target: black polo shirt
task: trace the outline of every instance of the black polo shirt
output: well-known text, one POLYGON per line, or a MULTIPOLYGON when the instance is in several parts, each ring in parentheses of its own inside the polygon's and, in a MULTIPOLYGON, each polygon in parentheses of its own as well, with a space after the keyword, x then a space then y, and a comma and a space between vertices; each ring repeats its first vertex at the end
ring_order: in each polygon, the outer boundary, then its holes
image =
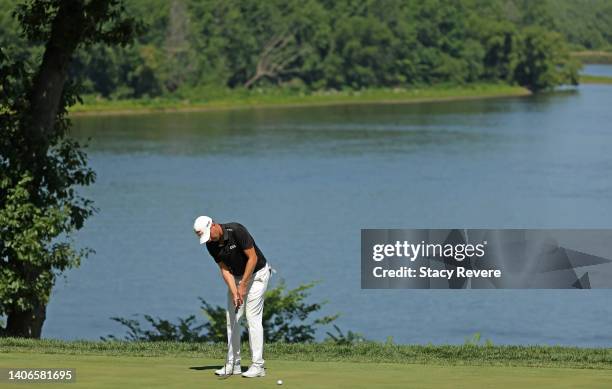
POLYGON ((257 257, 257 262, 253 272, 254 273, 263 268, 266 264, 266 259, 250 234, 244 226, 238 223, 226 223, 221 225, 223 232, 223 236, 217 241, 210 241, 206 243, 207 248, 216 263, 222 262, 226 264, 232 274, 236 276, 243 276, 248 259, 248 257, 243 251, 254 247, 257 257))

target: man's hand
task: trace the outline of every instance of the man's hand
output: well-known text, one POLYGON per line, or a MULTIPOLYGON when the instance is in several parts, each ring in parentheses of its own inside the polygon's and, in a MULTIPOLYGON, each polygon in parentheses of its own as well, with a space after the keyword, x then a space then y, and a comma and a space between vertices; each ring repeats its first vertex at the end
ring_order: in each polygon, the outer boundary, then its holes
POLYGON ((237 309, 242 305, 243 301, 239 294, 239 289, 236 294, 235 292, 232 297, 233 297, 233 303, 235 308, 237 309))
POLYGON ((246 301, 247 295, 247 286, 251 283, 254 269, 257 263, 257 256, 254 247, 251 247, 243 251, 248 258, 243 275, 238 287, 238 294, 242 302, 246 301))

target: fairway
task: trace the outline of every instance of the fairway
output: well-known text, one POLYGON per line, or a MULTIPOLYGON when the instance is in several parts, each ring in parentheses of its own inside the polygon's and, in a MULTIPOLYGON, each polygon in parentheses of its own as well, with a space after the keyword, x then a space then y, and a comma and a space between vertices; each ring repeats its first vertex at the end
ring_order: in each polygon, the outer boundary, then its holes
MULTIPOLYGON (((592 388, 610 388, 612 384, 612 370, 528 367, 450 366, 411 364, 336 362, 311 362, 271 360, 267 361, 267 374, 265 378, 249 379, 233 376, 226 380, 218 380, 212 371, 220 366, 221 361, 191 357, 142 357, 9 353, 3 353, 0 362, 0 367, 30 367, 35 368, 52 367, 76 369, 76 383, 68 387, 81 388, 106 388, 110 387, 153 388, 179 387, 183 388, 232 387, 266 388, 277 387, 276 381, 281 378, 284 382, 283 387, 292 388, 335 388, 344 386, 361 388, 382 387, 423 388, 468 388, 481 387, 514 388, 518 387, 561 388, 587 387, 592 388)), ((3 384, 3 387, 30 388, 57 387, 57 384, 3 384)))

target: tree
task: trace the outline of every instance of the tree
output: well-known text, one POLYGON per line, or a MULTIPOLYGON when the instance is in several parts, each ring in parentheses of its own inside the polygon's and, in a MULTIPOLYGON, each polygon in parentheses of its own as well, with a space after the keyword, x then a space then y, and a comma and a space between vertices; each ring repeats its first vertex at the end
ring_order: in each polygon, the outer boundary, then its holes
POLYGON ((301 49, 295 45, 295 36, 290 32, 286 32, 273 37, 265 44, 261 53, 258 58, 255 73, 245 82, 244 87, 249 88, 256 82, 262 78, 267 77, 274 80, 278 79, 284 74, 294 72, 298 69, 290 69, 289 66, 299 58, 301 49))
POLYGON ((514 78, 517 83, 535 92, 552 88, 559 85, 566 84, 577 85, 579 64, 570 58, 569 51, 558 33, 548 31, 540 27, 527 27, 522 33, 519 44, 517 65, 514 72, 514 78))
POLYGON ((78 47, 98 42, 112 44, 128 42, 134 35, 139 25, 134 19, 123 16, 122 0, 30 0, 17 5, 15 14, 24 35, 32 45, 44 43, 44 52, 40 64, 36 65, 22 58, 10 58, 0 49, 0 314, 6 318, 6 326, 0 330, 2 336, 40 337, 52 288, 57 277, 65 270, 79 265, 81 260, 90 251, 73 248, 71 236, 95 210, 91 201, 78 195, 74 186, 91 184, 95 178, 94 172, 87 167, 86 155, 78 143, 65 136, 70 124, 66 116, 66 108, 78 100, 78 85, 68 79, 70 62, 78 47))

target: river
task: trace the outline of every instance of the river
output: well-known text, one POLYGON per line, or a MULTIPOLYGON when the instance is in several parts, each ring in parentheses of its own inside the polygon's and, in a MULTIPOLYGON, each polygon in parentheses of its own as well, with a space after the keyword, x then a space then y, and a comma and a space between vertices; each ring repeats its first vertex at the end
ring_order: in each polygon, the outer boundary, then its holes
MULTIPOLYGON (((209 214, 221 222, 238 221, 246 225, 277 272, 271 280, 273 286, 283 277, 290 288, 318 279, 309 301, 328 301, 321 313, 340 313, 338 327, 362 333, 367 339, 384 340, 390 335, 396 343, 460 343, 476 332, 498 344, 553 344, 612 347, 612 290, 361 290, 360 285, 360 228, 612 228, 612 109, 612 85, 583 85, 576 89, 538 96, 417 104, 365 105, 86 117, 74 118, 74 135, 82 141, 89 139, 88 157, 98 176, 96 184, 82 191, 100 210, 77 235, 77 243, 96 250, 78 269, 69 270, 54 288, 42 337, 69 339, 95 339, 109 334, 122 335, 125 329, 109 318, 144 313, 170 319, 199 313, 199 295, 212 304, 224 304, 224 288, 217 267, 193 235, 192 222, 197 215, 209 214)), ((612 67, 597 67, 593 71, 611 74, 612 67)))

